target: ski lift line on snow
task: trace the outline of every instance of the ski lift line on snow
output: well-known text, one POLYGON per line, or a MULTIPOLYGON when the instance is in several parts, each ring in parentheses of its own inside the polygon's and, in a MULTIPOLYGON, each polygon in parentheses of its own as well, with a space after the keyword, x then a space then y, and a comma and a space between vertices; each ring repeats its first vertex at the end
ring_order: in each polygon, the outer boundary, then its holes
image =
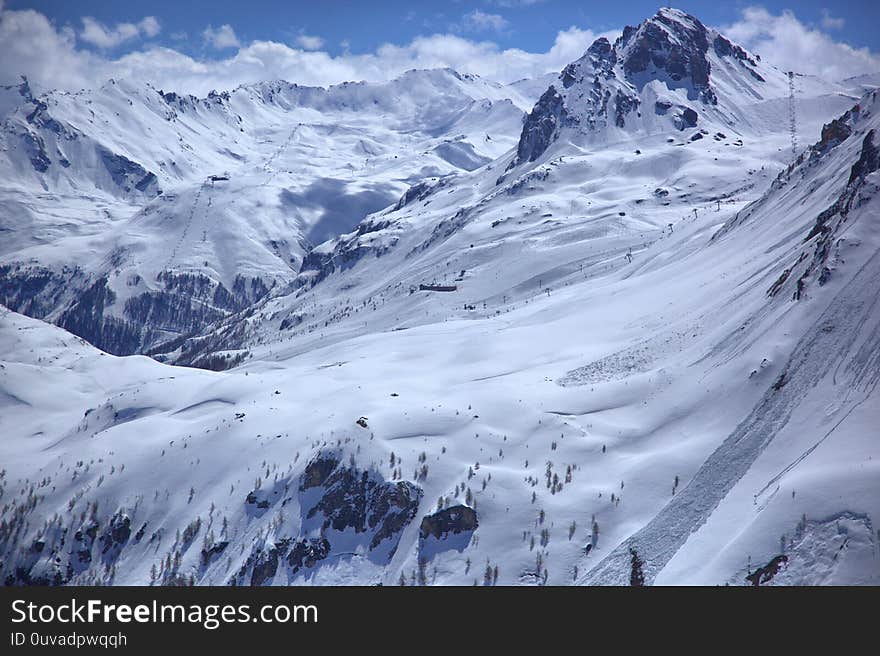
POLYGON ((789 91, 789 127, 791 139, 792 155, 792 159, 795 160, 797 156, 797 132, 796 103, 795 96, 796 90, 794 80, 794 71, 788 71, 789 91))
MULTIPOLYGON (((202 192, 206 185, 204 184, 198 188, 189 211, 187 219, 180 237, 174 246, 164 267, 163 270, 170 271, 172 265, 177 255, 179 249, 185 240, 191 226, 202 192)), ((210 198, 209 203, 210 206, 210 198)))

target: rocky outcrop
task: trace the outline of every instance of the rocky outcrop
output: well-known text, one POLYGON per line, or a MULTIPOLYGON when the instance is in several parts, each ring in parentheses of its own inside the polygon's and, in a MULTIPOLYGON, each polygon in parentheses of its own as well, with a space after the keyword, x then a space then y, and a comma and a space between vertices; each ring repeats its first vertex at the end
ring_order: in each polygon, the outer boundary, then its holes
POLYGON ((751 74, 753 78, 761 82, 766 80, 754 69, 761 57, 757 56, 752 56, 741 47, 732 43, 722 35, 717 34, 712 42, 715 53, 720 57, 732 57, 738 60, 745 65, 746 70, 751 74))
POLYGON ((549 86, 525 120, 517 149, 517 153, 509 168, 525 162, 532 162, 545 152, 547 148, 557 135, 558 127, 566 121, 566 111, 563 98, 553 86, 549 86))
POLYGON ((112 516, 101 536, 100 541, 102 554, 111 562, 114 558, 128 541, 131 535, 131 519, 128 514, 120 511, 112 516))
POLYGON ((394 206, 392 211, 397 211, 414 202, 425 199, 446 186, 449 182, 448 176, 447 178, 432 179, 419 182, 412 186, 405 192, 394 206))
POLYGON ((868 175, 880 169, 880 151, 875 141, 875 132, 872 128, 866 135, 862 143, 862 147, 859 158, 852 167, 848 181, 848 185, 852 185, 856 182, 862 180, 868 175))
POLYGON ((753 572, 746 576, 746 581, 756 587, 769 582, 776 576, 788 561, 787 555, 778 555, 773 558, 764 566, 758 568, 753 572))
MULTIPOLYGON (((299 478, 298 488, 301 517, 301 536, 267 538, 264 544, 255 546, 246 561, 229 580, 230 585, 263 585, 276 580, 286 583, 296 575, 319 566, 334 554, 334 545, 344 544, 344 552, 336 556, 349 556, 356 552, 379 564, 387 564, 395 553, 402 532, 416 516, 423 494, 420 488, 408 482, 385 481, 376 471, 363 470, 351 464, 345 466, 335 453, 322 453, 311 460, 299 478)), ((260 516, 269 509, 282 510, 292 498, 286 494, 291 486, 281 479, 271 488, 259 488, 249 493, 245 501, 248 511, 260 516)))
POLYGON ((420 538, 424 540, 431 536, 437 539, 441 539, 447 536, 475 530, 479 525, 475 509, 462 505, 457 505, 445 508, 423 518, 420 527, 420 538))
POLYGON ((98 146, 97 151, 100 159, 114 183, 120 187, 124 192, 129 193, 135 189, 141 192, 158 193, 157 178, 154 174, 135 162, 122 155, 110 151, 102 146, 98 146))
POLYGON ((796 300, 801 299, 808 279, 815 278, 820 286, 825 284, 830 279, 834 268, 831 262, 834 244, 849 216, 850 211, 860 204, 860 195, 864 186, 866 177, 880 168, 880 151, 875 141, 875 132, 872 128, 864 137, 859 157, 852 166, 846 186, 834 203, 819 214, 813 226, 805 238, 805 243, 815 239, 813 256, 796 281, 792 297, 796 300))
POLYGON ((691 84, 696 96, 705 102, 714 104, 718 101, 710 86, 710 65, 707 56, 709 46, 707 30, 698 19, 677 10, 661 9, 654 17, 637 28, 627 27, 615 46, 622 60, 623 69, 629 78, 645 73, 650 77, 667 76, 674 83, 691 84))
POLYGON ((858 117, 860 110, 859 104, 841 116, 822 126, 820 141, 811 147, 811 158, 815 159, 823 155, 828 151, 834 148, 848 138, 852 133, 852 123, 858 117))
MULTIPOLYGON (((314 286, 336 271, 340 271, 348 269, 367 256, 381 257, 398 242, 396 236, 372 238, 363 238, 369 235, 375 236, 393 225, 391 220, 378 217, 363 220, 353 232, 341 235, 334 240, 308 251, 304 257, 295 284, 299 286, 314 286)), ((415 195, 434 193, 432 189, 423 187, 415 195)), ((406 194, 397 202, 405 204, 406 194)))
POLYGON ((294 575, 304 567, 311 568, 330 554, 331 546, 329 541, 324 537, 306 539, 298 540, 290 551, 287 557, 287 561, 291 569, 291 571, 294 575))
POLYGON ((376 473, 351 467, 342 466, 334 456, 322 455, 309 463, 302 477, 300 488, 303 492, 316 487, 323 488, 320 498, 305 514, 306 519, 322 515, 321 529, 340 531, 353 529, 356 534, 371 532, 372 536, 369 541, 369 550, 377 548, 383 540, 399 538, 399 534, 415 516, 422 497, 422 489, 410 483, 402 481, 394 483, 382 480, 376 473))
POLYGON ((21 134, 22 144, 35 171, 42 173, 47 171, 52 162, 47 153, 45 143, 42 137, 38 134, 31 132, 25 132, 21 134))

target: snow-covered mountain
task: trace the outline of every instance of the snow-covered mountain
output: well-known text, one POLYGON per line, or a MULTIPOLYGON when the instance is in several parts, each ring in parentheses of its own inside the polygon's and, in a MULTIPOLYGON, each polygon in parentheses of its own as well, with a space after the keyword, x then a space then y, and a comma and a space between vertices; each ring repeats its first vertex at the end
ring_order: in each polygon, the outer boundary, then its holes
MULTIPOLYGON (((789 77, 685 13, 665 8, 612 43, 600 38, 542 94, 523 121, 523 83, 502 87, 448 71, 412 72, 387 85, 347 85, 319 91, 273 82, 187 102, 186 121, 204 112, 233 130, 242 116, 238 168, 197 148, 174 173, 116 144, 155 176, 161 195, 99 188, 98 175, 71 172, 109 217, 59 220, 71 178, 55 178, 45 197, 27 187, 27 161, 8 165, 22 175, 16 198, 57 208, 31 232, 16 225, 1 289, 14 308, 67 326, 70 319, 138 324, 137 348, 161 360, 229 371, 171 366, 147 357, 108 355, 57 327, 8 309, 0 318, 0 504, 0 572, 8 583, 205 584, 628 584, 633 577, 660 584, 878 584, 878 450, 880 349, 880 99, 869 78, 836 83, 795 75, 796 138, 811 145, 791 156, 789 77), (326 194, 309 195, 308 186, 329 178, 363 191, 394 188, 380 204, 336 221, 326 194), (160 323, 172 297, 218 311, 178 329, 160 323), (108 280, 85 295, 50 279, 59 272, 91 291, 99 274, 108 280), (256 255, 269 237, 288 249, 264 261, 256 255), (216 298, 220 282, 233 300, 226 307, 216 298), (290 215, 274 211, 290 195, 290 215)), ((21 126, 28 118, 18 109, 6 125, 21 126)))
POLYGON ((387 84, 344 84, 324 89, 277 82, 253 85, 199 99, 115 80, 94 91, 33 96, 27 82, 5 90, 5 106, 11 107, 4 121, 0 167, 3 176, 1 230, 11 236, 0 248, 0 297, 10 307, 57 323, 112 353, 151 352, 166 342, 205 330, 214 321, 247 308, 274 286, 291 282, 311 245, 351 229, 366 215, 393 202, 414 182, 479 167, 512 146, 529 102, 519 90, 448 70, 412 71, 387 84))

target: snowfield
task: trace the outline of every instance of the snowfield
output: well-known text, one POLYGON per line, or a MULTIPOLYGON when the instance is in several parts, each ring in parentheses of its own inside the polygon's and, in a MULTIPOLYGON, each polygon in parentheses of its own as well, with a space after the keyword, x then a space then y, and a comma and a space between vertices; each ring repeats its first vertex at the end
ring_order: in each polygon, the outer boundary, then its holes
POLYGON ((44 102, 60 127, 33 124, 15 101, 4 120, 0 231, 0 570, 5 584, 216 585, 629 585, 637 560, 646 583, 664 585, 880 585, 880 98, 870 78, 836 83, 795 75, 798 150, 793 156, 789 128, 789 77, 682 12, 664 9, 613 44, 600 40, 536 99, 525 82, 504 87, 452 71, 413 71, 386 85, 346 84, 324 90, 272 82, 200 99, 176 97, 120 81, 81 95, 50 94, 44 102), (155 176, 123 188, 90 160, 105 148, 155 176), (53 164, 41 173, 23 147, 22 134, 36 135, 53 164))

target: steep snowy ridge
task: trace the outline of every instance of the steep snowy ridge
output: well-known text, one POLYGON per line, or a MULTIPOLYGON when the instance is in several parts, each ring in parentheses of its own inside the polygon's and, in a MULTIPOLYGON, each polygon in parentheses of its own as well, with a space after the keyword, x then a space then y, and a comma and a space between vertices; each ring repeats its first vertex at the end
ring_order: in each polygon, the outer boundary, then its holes
MULTIPOLYGON (((590 571, 584 581, 595 584, 625 583, 630 575, 631 548, 645 561, 646 580, 651 583, 673 557, 679 562, 661 582, 699 580, 693 563, 714 559, 731 565, 736 545, 767 529, 768 515, 790 518, 774 557, 790 568, 785 580, 789 584, 829 583, 836 574, 842 581, 869 582, 861 576, 876 570, 876 543, 871 518, 877 514, 869 492, 878 480, 871 426, 880 416, 878 341, 880 334, 880 305, 876 291, 880 278, 880 200, 877 171, 880 164, 871 145, 880 120, 876 90, 823 130, 822 139, 781 176, 768 194, 729 222, 712 240, 717 248, 744 236, 752 243, 764 243, 782 262, 795 261, 765 290, 770 302, 719 347, 732 355, 743 352, 794 300, 813 306, 794 350, 769 388, 750 413, 704 463, 684 490, 667 504, 657 516, 590 571), (794 522, 784 500, 775 498, 782 490, 809 494, 815 517, 794 522), (731 533, 730 521, 738 522, 734 543, 719 555, 706 553, 706 531, 731 533), (751 492, 756 511, 750 521, 731 506, 751 492), (832 526, 826 543, 812 544, 810 533, 823 531, 832 526), (857 564, 834 563, 848 545, 857 564), (838 448, 854 450, 831 455, 825 442, 833 437, 838 448), (821 200, 834 202, 812 222, 811 217, 821 200), (847 481, 837 479, 844 471, 830 464, 845 462, 847 481), (793 473, 809 457, 814 463, 799 474, 793 473), (822 489, 833 483, 835 493, 824 499, 822 489), (719 506, 723 519, 711 519, 719 506), (688 552, 692 533, 696 544, 688 552)), ((761 278, 765 284, 777 271, 769 270, 761 278)), ((759 535, 767 550, 773 540, 759 535)))
MULTIPOLYGON (((430 98, 421 116, 399 87, 400 113, 376 85, 349 84, 321 91, 275 82, 229 92, 228 116, 242 116, 245 161, 213 183, 204 175, 174 187, 157 173, 163 193, 126 214, 105 199, 110 226, 81 225, 62 240, 45 236, 1 263, 7 281, 23 267, 35 272, 0 291, 24 312, 90 328, 103 318, 113 331, 143 324, 137 347, 179 367, 142 356, 110 356, 55 326, 0 307, 0 576, 6 584, 459 585, 627 584, 639 568, 648 584, 880 584, 880 389, 880 100, 867 81, 835 84, 795 75, 800 141, 813 144, 793 159, 786 119, 789 78, 681 11, 663 10, 613 43, 598 41, 533 105, 489 83, 448 71, 410 72, 395 82, 430 98), (167 312, 178 297, 206 314, 187 325, 187 310, 167 312), (100 264, 63 269, 65 248, 100 264), (88 292, 70 300, 58 273, 88 292), (339 194, 358 197, 341 208, 325 201, 339 194), (491 121, 510 115, 499 133, 491 121)), ((173 98, 181 117, 200 112, 185 98, 173 98)))

